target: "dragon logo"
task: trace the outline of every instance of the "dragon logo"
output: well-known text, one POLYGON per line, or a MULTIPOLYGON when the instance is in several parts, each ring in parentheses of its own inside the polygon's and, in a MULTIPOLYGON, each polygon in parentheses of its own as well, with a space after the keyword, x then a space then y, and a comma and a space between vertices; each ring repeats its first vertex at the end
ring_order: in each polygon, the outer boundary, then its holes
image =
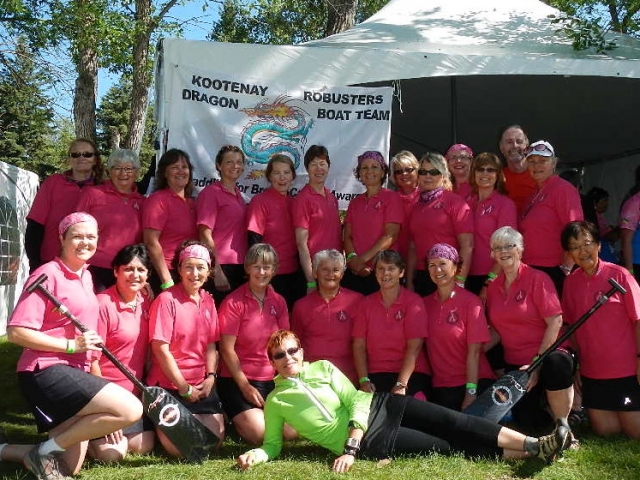
POLYGON ((292 158, 296 169, 299 167, 306 141, 307 135, 313 125, 313 120, 307 111, 292 103, 292 99, 284 95, 278 97, 272 102, 265 100, 250 108, 245 108, 240 110, 252 119, 245 127, 241 134, 241 140, 242 148, 247 157, 248 165, 255 163, 262 164, 267 164, 271 156, 275 154, 284 154, 292 158))

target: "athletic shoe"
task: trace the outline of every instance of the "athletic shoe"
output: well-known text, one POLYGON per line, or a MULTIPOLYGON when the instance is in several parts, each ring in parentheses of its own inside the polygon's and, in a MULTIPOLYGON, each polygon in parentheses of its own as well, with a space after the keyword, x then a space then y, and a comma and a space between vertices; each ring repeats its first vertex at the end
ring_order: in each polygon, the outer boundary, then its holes
POLYGON ((539 446, 538 458, 543 459, 548 464, 556 460, 563 450, 567 448, 570 444, 570 429, 563 424, 563 422, 557 422, 557 426, 552 434, 544 436, 538 438, 538 448, 539 446))
POLYGON ((68 468, 63 460, 56 454, 41 455, 39 452, 39 445, 36 445, 24 458, 25 467, 39 480, 73 480, 68 474, 68 468))
MULTIPOLYGON (((556 420, 556 425, 561 425, 569 429, 569 438, 565 446, 563 446, 563 450, 569 449, 570 450, 578 450, 580 446, 579 441, 574 435, 570 424, 565 418, 560 418, 556 420)), ((570 422, 570 417, 569 420, 570 422)))

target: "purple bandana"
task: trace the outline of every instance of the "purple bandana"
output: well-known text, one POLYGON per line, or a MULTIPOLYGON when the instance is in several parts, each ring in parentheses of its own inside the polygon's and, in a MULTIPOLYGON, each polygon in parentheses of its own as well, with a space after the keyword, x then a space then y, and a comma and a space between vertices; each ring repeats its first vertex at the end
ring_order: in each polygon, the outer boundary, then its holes
POLYGON ((426 191, 420 193, 420 203, 429 203, 441 197, 445 189, 443 187, 439 187, 432 190, 426 191))
POLYGON ((441 258, 447 259, 451 261, 455 264, 457 264, 459 260, 459 255, 457 250, 452 246, 448 244, 444 243, 438 243, 433 245, 429 251, 427 256, 428 260, 436 259, 441 258))

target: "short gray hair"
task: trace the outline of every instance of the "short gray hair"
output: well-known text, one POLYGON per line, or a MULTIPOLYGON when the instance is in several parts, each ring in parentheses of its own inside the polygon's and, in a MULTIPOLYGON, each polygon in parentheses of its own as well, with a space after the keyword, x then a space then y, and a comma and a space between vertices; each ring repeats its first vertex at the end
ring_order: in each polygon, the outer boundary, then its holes
POLYGON ((321 264, 326 261, 334 261, 339 263, 342 270, 344 271, 346 267, 346 263, 344 255, 340 252, 334 249, 325 249, 317 252, 314 256, 312 264, 312 269, 315 274, 321 264))
POLYGON ((513 228, 508 226, 505 226, 498 229, 491 235, 490 239, 490 243, 492 250, 497 244, 501 245, 514 244, 519 251, 522 252, 524 251, 524 242, 522 234, 513 228))
POLYGON ((140 169, 140 161, 137 153, 132 150, 128 149, 116 149, 110 153, 106 166, 106 169, 110 169, 114 167, 117 163, 131 163, 135 169, 140 169))

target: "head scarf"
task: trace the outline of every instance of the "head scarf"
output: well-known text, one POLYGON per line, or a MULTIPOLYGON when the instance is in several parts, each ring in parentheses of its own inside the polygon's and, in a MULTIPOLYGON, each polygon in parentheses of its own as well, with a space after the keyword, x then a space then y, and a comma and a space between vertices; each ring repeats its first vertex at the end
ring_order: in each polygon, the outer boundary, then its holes
POLYGON ((455 264, 457 264, 459 260, 459 255, 457 250, 452 246, 448 244, 444 243, 437 243, 431 247, 431 248, 428 252, 427 259, 430 260, 438 258, 442 258, 447 259, 451 261, 455 264))
POLYGON ((98 224, 96 219, 91 215, 85 212, 74 212, 64 217, 59 223, 58 232, 60 236, 63 236, 67 229, 73 225, 79 223, 84 222, 92 224, 97 228, 98 224))
POLYGON ((198 244, 193 244, 186 247, 180 252, 179 259, 179 263, 182 263, 185 259, 192 258, 200 259, 206 261, 209 266, 211 265, 211 257, 208 249, 202 245, 198 244))

